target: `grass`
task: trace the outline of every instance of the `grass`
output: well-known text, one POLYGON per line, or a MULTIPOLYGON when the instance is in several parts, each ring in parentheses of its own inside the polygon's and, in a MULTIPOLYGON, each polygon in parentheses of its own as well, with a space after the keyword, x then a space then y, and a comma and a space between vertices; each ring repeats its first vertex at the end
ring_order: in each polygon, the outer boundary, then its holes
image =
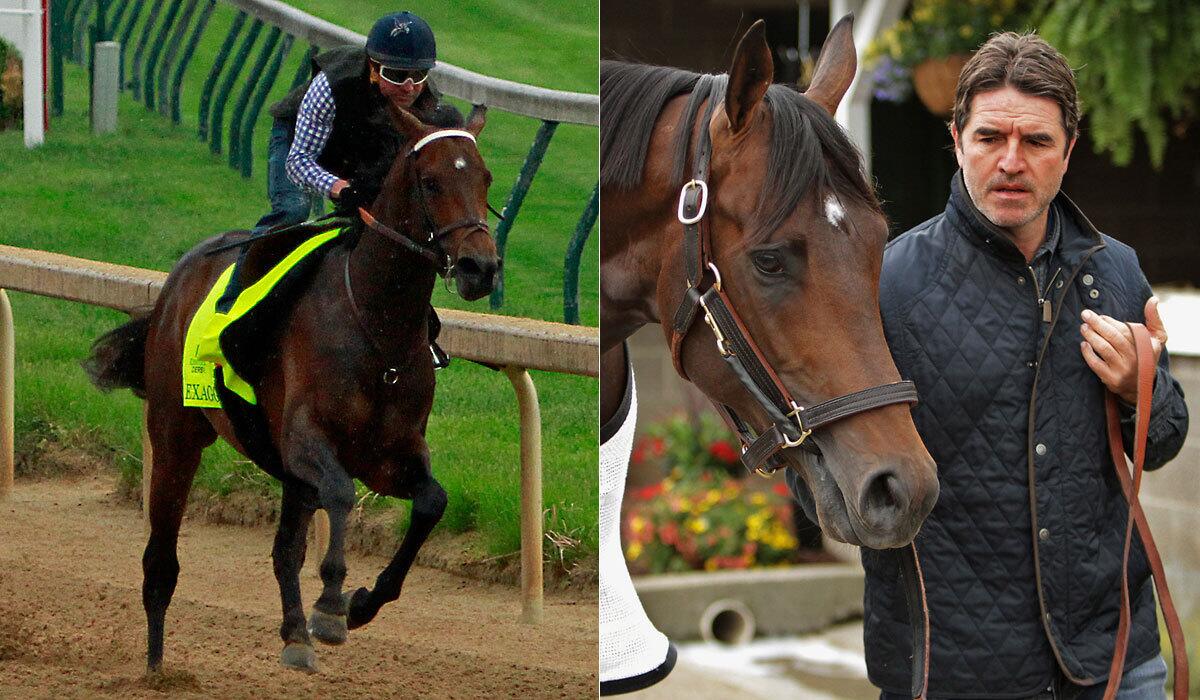
MULTIPOLYGON (((184 79, 183 125, 175 127, 122 93, 118 134, 102 137, 91 136, 87 121, 86 72, 68 63, 65 114, 54 121, 45 146, 27 152, 19 131, 0 132, 0 243, 162 270, 203 237, 222 230, 250 226, 267 209, 264 170, 269 117, 264 112, 255 131, 255 176, 244 180, 196 139, 199 89, 234 13, 221 3, 184 79)), ((48 436, 106 446, 127 478, 139 476, 141 402, 125 391, 101 396, 87 382, 78 365, 93 338, 124 320, 122 314, 63 301, 12 294, 17 333, 17 448, 29 451, 48 436)), ((451 495, 441 529, 476 532, 492 555, 519 549, 519 459, 517 406, 508 382, 501 374, 461 361, 442 373, 428 432, 436 475, 451 495)), ((596 92, 597 11, 563 3, 537 3, 520 0, 475 0, 423 11, 437 32, 440 58, 489 75, 561 89, 596 92)), ((563 124, 558 131, 511 234, 506 257, 506 303, 499 313, 561 321, 563 254, 597 176, 597 129, 563 124)), ((597 385, 594 379, 535 372, 543 419, 544 492, 548 528, 581 541, 570 558, 595 558, 597 519, 597 385)), ((501 205, 539 125, 533 120, 493 111, 479 146, 495 177, 492 202, 501 205)), ((219 494, 248 489, 277 494, 279 486, 223 444, 207 451, 195 488, 219 494)), ((295 6, 365 34, 375 17, 394 10, 391 4, 375 1, 347 4, 299 0, 295 6)), ((584 324, 598 324, 598 258, 594 234, 585 251, 581 282, 581 313, 584 324)), ((294 47, 267 104, 283 95, 307 46, 294 47)), ((440 306, 486 311, 484 302, 469 304, 440 290, 433 301, 440 306)), ((406 523, 406 509, 387 499, 397 511, 398 528, 406 523)))

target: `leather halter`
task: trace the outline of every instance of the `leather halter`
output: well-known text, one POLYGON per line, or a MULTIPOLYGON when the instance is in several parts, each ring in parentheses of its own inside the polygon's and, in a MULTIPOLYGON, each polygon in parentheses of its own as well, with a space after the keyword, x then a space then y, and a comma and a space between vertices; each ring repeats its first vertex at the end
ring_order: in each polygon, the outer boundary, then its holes
POLYGON ((694 178, 682 186, 676 215, 684 229, 683 250, 687 279, 687 290, 672 319, 671 350, 675 369, 682 378, 688 379, 682 363, 683 342, 700 312, 714 335, 720 355, 771 420, 771 426, 757 433, 729 406, 714 401, 714 406, 739 437, 743 447, 742 460, 747 469, 766 477, 785 466, 780 454, 783 449, 798 447, 816 453, 816 447, 806 440, 814 430, 856 414, 895 403, 915 403, 919 398, 911 380, 870 387, 805 408, 797 403, 756 344, 723 288, 720 272, 710 253, 710 246, 702 228, 707 212, 709 189, 707 183, 711 153, 711 138, 707 129, 701 128, 695 156, 694 178))

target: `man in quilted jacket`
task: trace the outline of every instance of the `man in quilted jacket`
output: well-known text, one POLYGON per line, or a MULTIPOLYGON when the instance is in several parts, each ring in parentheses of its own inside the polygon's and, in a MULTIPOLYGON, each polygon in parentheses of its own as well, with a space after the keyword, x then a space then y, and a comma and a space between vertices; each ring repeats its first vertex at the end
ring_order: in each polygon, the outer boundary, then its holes
MULTIPOLYGON (((1107 389, 1121 397, 1125 445, 1131 445, 1136 388, 1134 344, 1125 320, 1145 323, 1157 358, 1145 468, 1159 468, 1179 452, 1189 421, 1180 386, 1169 373, 1165 326, 1133 249, 1100 232, 1059 188, 1078 134, 1079 110, 1073 74, 1063 56, 1038 36, 1007 33, 990 39, 961 70, 951 128, 958 165, 945 211, 888 244, 881 279, 881 304, 886 334, 901 375, 916 382, 921 397, 913 418, 939 469, 940 499, 915 541, 925 578, 932 629, 929 698, 1099 698, 1103 694, 1118 624, 1121 558, 1127 510, 1107 449, 1104 397, 1107 389)), ((901 550, 864 551, 866 655, 870 678, 886 698, 910 697, 911 650, 909 614, 898 578, 901 550)), ((1119 698, 1163 698, 1166 667, 1160 651, 1154 594, 1144 550, 1135 536, 1129 571, 1132 625, 1119 698)))

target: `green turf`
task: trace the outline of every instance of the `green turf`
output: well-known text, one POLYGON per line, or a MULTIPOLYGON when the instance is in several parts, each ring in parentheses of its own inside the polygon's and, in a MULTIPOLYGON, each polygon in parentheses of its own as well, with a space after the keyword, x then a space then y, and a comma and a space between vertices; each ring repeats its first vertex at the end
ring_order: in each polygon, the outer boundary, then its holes
MULTIPOLYGON (((163 270, 201 238, 222 230, 250 226, 267 209, 264 170, 269 117, 263 112, 255 133, 255 174, 244 180, 196 139, 200 87, 235 13, 220 3, 184 82, 184 124, 177 127, 122 94, 118 135, 93 137, 87 125, 86 72, 68 63, 65 115, 54 120, 45 146, 27 152, 18 130, 0 134, 0 243, 163 270)), ((121 313, 12 293, 17 332, 17 448, 30 451, 45 438, 106 445, 128 477, 139 473, 141 402, 125 391, 102 395, 90 387, 78 365, 92 339, 123 320, 121 313)), ((439 375, 438 394, 428 432, 436 474, 451 496, 442 527, 456 531, 477 530, 492 554, 519 548, 519 467, 517 407, 505 376, 461 361, 439 375)), ((520 0, 474 0, 422 11, 437 31, 440 58, 489 75, 561 89, 596 92, 597 15, 594 5, 582 13, 575 3, 537 3, 520 0)), ((596 128, 562 125, 511 234, 506 257, 506 303, 500 313, 554 320, 562 318, 562 268, 567 242, 597 178, 596 128)), ((535 372, 543 416, 544 490, 548 527, 584 541, 574 557, 594 558, 597 520, 596 380, 535 372)), ((493 112, 479 145, 496 180, 490 198, 501 206, 539 126, 535 120, 493 112)), ((208 450, 196 487, 219 494, 246 488, 277 493, 277 485, 223 445, 208 450)), ((384 2, 333 3, 304 0, 295 5, 364 34, 375 17, 395 9, 384 2)), ((581 313, 584 324, 597 325, 597 253, 594 233, 583 255, 581 313)), ((291 53, 268 103, 284 94, 307 46, 297 46, 291 53)), ((470 304, 439 290, 434 304, 487 312, 486 301, 470 304)), ((231 96, 227 124, 241 83, 240 79, 231 96)))

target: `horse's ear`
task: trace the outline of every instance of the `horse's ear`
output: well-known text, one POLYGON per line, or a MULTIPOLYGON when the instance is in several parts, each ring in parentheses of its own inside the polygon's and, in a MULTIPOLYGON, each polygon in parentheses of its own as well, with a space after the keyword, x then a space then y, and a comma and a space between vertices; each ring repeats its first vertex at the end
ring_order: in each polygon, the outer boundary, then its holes
POLYGON ((478 104, 473 106, 464 126, 464 129, 473 135, 478 136, 485 126, 487 109, 486 105, 478 104))
POLYGON ((843 97, 854 79, 857 68, 857 58, 853 36, 853 14, 847 14, 833 27, 823 45, 816 64, 812 81, 805 95, 819 104, 831 115, 835 113, 843 97))
POLYGON ((393 125, 398 132, 406 136, 408 140, 414 142, 420 139, 424 134, 427 129, 423 122, 406 110, 397 107, 389 101, 386 105, 388 113, 393 125))
POLYGON ((751 123, 751 118, 759 107, 765 94, 773 79, 773 61, 765 37, 765 23, 759 19, 749 29, 738 44, 730 70, 724 105, 732 132, 739 133, 751 123))

